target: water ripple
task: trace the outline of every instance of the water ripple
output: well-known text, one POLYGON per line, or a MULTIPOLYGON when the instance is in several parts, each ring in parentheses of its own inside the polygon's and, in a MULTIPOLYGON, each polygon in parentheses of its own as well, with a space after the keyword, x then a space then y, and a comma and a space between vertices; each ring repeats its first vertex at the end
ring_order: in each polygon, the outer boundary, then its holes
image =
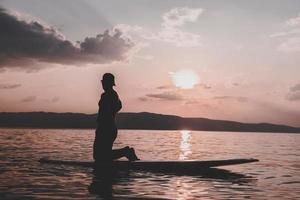
POLYGON ((212 169, 203 173, 189 175, 154 173, 137 171, 117 172, 113 174, 113 178, 106 179, 89 169, 81 167, 42 165, 37 161, 44 156, 59 159, 92 160, 92 147, 94 136, 94 130, 7 129, 0 129, 0 199, 127 199, 246 199, 300 199, 300 175, 300 135, 294 134, 248 133, 180 131, 155 131, 121 130, 115 148, 127 145, 134 146, 140 157, 145 160, 187 160, 191 159, 200 160, 223 159, 247 157, 254 157, 260 159, 260 162, 247 165, 225 167, 221 169, 212 169))

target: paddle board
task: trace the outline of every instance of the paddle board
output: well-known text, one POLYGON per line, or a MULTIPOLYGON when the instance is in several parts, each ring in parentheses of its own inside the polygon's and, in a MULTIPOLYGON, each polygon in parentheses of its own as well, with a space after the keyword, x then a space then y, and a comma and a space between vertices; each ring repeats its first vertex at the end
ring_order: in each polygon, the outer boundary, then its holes
POLYGON ((117 169, 124 170, 135 170, 158 171, 174 172, 181 171, 196 171, 202 169, 216 167, 233 165, 249 163, 260 161, 252 158, 248 159, 239 159, 217 160, 209 160, 201 161, 197 160, 171 161, 143 161, 141 160, 132 162, 120 160, 116 160, 111 163, 98 163, 96 164, 92 161, 85 161, 63 160, 59 160, 43 158, 38 161, 41 163, 53 164, 58 165, 64 165, 99 168, 108 166, 112 166, 117 169))

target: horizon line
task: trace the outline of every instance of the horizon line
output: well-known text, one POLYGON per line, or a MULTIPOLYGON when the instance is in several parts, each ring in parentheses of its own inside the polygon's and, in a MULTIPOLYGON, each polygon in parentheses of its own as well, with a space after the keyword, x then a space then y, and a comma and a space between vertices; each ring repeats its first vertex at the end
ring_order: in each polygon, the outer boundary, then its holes
MULTIPOLYGON (((296 126, 293 126, 285 124, 280 124, 268 122, 244 122, 231 120, 221 119, 215 119, 203 117, 185 117, 174 114, 169 114, 157 113, 145 111, 140 111, 142 112, 120 112, 116 114, 129 113, 139 113, 137 114, 145 113, 159 115, 170 116, 183 118, 188 119, 204 119, 220 121, 233 122, 244 124, 253 124, 255 125, 262 124, 277 125, 289 127, 293 128, 300 129, 300 127, 296 126)), ((90 115, 97 115, 97 113, 90 113, 72 112, 61 112, 43 111, 38 111, 14 112, 4 112, 0 111, 0 114, 5 113, 16 113, 14 114, 23 113, 43 113, 62 114, 73 114, 90 115)))

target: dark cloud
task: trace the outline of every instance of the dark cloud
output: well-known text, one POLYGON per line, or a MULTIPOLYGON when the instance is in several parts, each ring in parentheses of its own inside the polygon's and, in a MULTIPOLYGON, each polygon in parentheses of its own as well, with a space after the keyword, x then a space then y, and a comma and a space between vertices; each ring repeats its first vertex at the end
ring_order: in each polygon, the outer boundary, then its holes
POLYGON ((295 92, 288 94, 286 98, 288 99, 286 100, 293 101, 299 101, 300 99, 300 91, 296 92, 295 92))
POLYGON ((24 103, 34 102, 36 100, 36 96, 29 96, 25 98, 20 101, 24 103))
POLYGON ((103 63, 109 63, 115 61, 121 61, 126 60, 129 52, 135 44, 127 38, 118 30, 106 31, 102 34, 99 34, 95 37, 87 37, 82 41, 74 43, 64 38, 65 37, 52 27, 48 27, 36 21, 29 22, 21 19, 11 14, 6 10, 0 7, 0 68, 19 67, 26 67, 40 62, 44 62, 64 64, 73 64, 77 65, 81 64, 92 63, 98 64, 103 63))
POLYGON ((205 89, 211 89, 212 87, 204 83, 200 83, 202 84, 197 84, 196 87, 199 87, 205 89))
POLYGON ((148 98, 146 97, 139 97, 138 100, 141 101, 148 101, 148 98))
POLYGON ((156 87, 156 89, 168 89, 172 87, 168 85, 164 85, 156 87))
POLYGON ((154 98, 162 100, 172 100, 170 101, 179 100, 183 100, 183 97, 181 95, 173 93, 167 92, 163 92, 165 93, 152 94, 148 94, 145 96, 152 98, 154 98))
POLYGON ((21 84, 0 84, 0 89, 15 89, 16 88, 21 87, 21 84))
POLYGON ((291 87, 290 90, 292 92, 300 91, 300 83, 298 84, 297 84, 291 87))
POLYGON ((215 96, 214 99, 227 100, 235 100, 241 102, 247 102, 248 100, 248 98, 247 97, 237 96, 239 97, 235 96, 215 96))
POLYGON ((295 85, 291 87, 290 88, 290 92, 286 95, 286 99, 290 101, 299 101, 300 99, 300 83, 295 85))

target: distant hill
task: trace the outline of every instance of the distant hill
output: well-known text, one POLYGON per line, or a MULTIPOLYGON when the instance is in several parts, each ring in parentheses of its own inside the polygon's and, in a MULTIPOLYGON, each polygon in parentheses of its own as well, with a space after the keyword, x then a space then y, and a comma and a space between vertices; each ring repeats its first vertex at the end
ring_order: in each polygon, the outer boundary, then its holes
MULTIPOLYGON (((227 131, 250 132, 271 132, 294 133, 300 133, 300 126, 299 128, 283 125, 278 125, 266 123, 242 123, 233 121, 215 120, 204 118, 187 118, 171 115, 166 115, 143 112, 139 113, 119 113, 117 116, 117 122, 119 129, 134 129, 157 130, 191 130, 214 131, 227 131)), ((0 113, 0 127, 21 128, 96 128, 96 114, 66 113, 31 112, 26 113, 0 113)))

